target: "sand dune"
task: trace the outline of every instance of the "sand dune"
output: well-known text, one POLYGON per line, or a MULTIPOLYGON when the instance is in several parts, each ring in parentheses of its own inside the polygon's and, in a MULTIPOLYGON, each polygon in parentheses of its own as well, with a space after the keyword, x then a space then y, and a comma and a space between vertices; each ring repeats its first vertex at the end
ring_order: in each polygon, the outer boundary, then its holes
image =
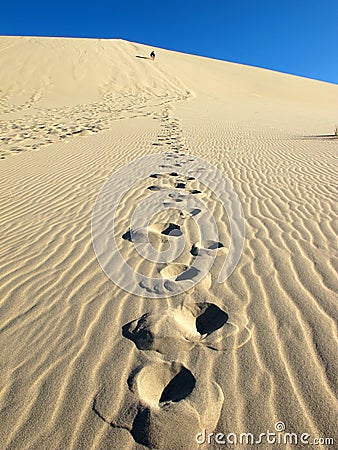
MULTIPOLYGON (((111 450, 152 448, 170 450, 226 447, 215 442, 215 433, 254 433, 278 432, 275 423, 284 422, 286 432, 311 435, 307 448, 335 448, 327 443, 315 445, 314 438, 336 438, 337 302, 336 140, 332 135, 338 116, 338 89, 335 85, 246 66, 156 49, 156 61, 147 60, 151 47, 119 40, 1 37, 0 46, 0 132, 0 196, 1 200, 0 335, 1 366, 0 385, 0 447, 6 449, 111 450), (227 256, 236 260, 231 248, 234 232, 239 239, 244 231, 233 221, 242 211, 245 224, 245 244, 235 271, 219 283, 227 256), (199 444, 194 437, 203 432, 214 433, 209 443, 199 444), (177 255, 171 263, 159 259, 158 252, 177 255), (117 255, 130 267, 130 272, 115 264, 117 255), (161 210, 154 215, 153 198, 161 200, 161 210), (237 197, 229 191, 228 180, 237 195, 242 209, 237 209, 237 197), (132 161, 142 157, 148 162, 141 167, 132 161), (110 213, 121 196, 113 221, 110 213), (146 260, 141 252, 153 255, 154 260, 146 260)), ((227 443, 228 448, 301 448, 301 443, 271 444, 227 443)))

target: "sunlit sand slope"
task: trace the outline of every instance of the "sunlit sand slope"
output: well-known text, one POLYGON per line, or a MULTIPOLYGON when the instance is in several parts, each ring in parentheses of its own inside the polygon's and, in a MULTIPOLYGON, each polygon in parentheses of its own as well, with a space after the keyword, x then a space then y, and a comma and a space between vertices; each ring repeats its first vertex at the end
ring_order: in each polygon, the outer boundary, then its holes
MULTIPOLYGON (((147 58, 152 48, 120 40, 103 40, 2 37, 0 41, 0 164, 0 318, 0 447, 6 449, 119 450, 152 448, 167 450, 220 449, 215 433, 233 433, 227 448, 301 448, 300 434, 309 433, 307 448, 334 448, 327 443, 315 445, 315 438, 336 438, 337 306, 336 138, 332 135, 338 119, 338 88, 334 85, 251 67, 157 49, 155 62, 147 58), (117 191, 135 180, 121 201, 112 229, 106 208, 96 208, 103 225, 96 230, 104 245, 106 232, 114 234, 119 252, 134 272, 127 281, 132 288, 139 282, 136 273, 155 276, 156 284, 138 283, 139 294, 131 294, 111 281, 100 267, 92 243, 92 212, 99 193, 110 176, 135 159, 156 153, 143 178, 133 166, 118 180, 117 191), (224 179, 214 175, 217 167, 235 190, 242 206, 246 231, 242 255, 232 275, 223 284, 217 281, 231 243, 231 219, 236 213, 235 203, 229 202, 226 212, 216 193, 224 189, 224 179), (183 235, 186 243, 177 260, 168 263, 147 261, 134 248, 147 238, 158 251, 177 247, 183 235), (137 206, 145 200, 142 219, 148 218, 152 196, 174 189, 161 212, 140 226, 132 227, 129 222, 137 206), (252 433, 254 440, 269 430, 282 439, 286 433, 297 433, 285 445, 247 442, 235 446, 233 441, 243 433, 252 433), (208 231, 213 223, 201 204, 210 212, 218 227, 218 238, 201 241, 198 228, 208 231), (215 261, 200 282, 194 283, 211 259, 215 261), (209 163, 208 169, 202 168, 200 157, 209 163), (214 433, 202 444, 204 433, 214 433), (183 291, 171 296, 178 285, 183 291), (199 255, 199 267, 193 264, 199 255)), ((125 282, 121 267, 114 267, 120 281, 125 282)), ((103 245, 103 254, 109 259, 112 249, 103 245)))

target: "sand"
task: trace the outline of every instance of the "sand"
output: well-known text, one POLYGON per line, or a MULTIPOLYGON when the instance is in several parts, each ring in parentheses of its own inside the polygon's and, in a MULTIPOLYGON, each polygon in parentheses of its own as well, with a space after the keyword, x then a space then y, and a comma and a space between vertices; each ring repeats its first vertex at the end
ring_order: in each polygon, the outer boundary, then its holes
MULTIPOLYGON (((226 434, 227 448, 301 448, 300 434, 309 433, 307 448, 335 448, 325 443, 315 445, 314 438, 336 438, 337 314, 337 256, 336 165, 337 139, 332 135, 338 119, 338 86, 239 64, 218 61, 155 48, 156 61, 147 60, 151 47, 120 40, 99 40, 16 37, 0 37, 0 206, 1 239, 0 294, 0 447, 4 449, 111 450, 152 448, 170 450, 225 447, 214 434, 226 434), (223 265, 229 254, 234 230, 231 220, 242 215, 246 227, 242 253, 231 275, 219 283, 223 265), (275 444, 264 442, 233 444, 240 433, 253 433, 255 441, 267 430, 285 438, 285 432, 297 434, 298 443, 275 444), (184 236, 186 245, 173 263, 147 261, 134 246, 163 250, 180 248, 184 236), (175 189, 158 215, 151 218, 151 197, 165 193, 175 189), (110 217, 118 195, 124 194, 114 222, 110 217), (119 254, 132 270, 127 277, 124 267, 111 258, 119 254), (130 218, 139 205, 139 219, 131 225, 130 218), (155 278, 156 282, 137 279, 137 273, 155 278), (106 264, 115 282, 102 270, 99 262, 106 264), (205 435, 211 432, 210 443, 199 444, 205 435), (213 219, 218 229, 217 240, 212 233, 213 219), (133 165, 133 161, 143 157, 147 163, 133 165)), ((237 243, 244 237, 239 226, 237 243)))

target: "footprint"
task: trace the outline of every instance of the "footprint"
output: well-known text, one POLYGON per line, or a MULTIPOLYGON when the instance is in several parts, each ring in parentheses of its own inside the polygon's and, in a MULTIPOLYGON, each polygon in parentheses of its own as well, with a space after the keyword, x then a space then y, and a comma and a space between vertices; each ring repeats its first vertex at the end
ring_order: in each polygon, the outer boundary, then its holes
POLYGON ((190 267, 189 269, 180 274, 180 275, 176 277, 175 281, 180 281, 193 280, 200 272, 201 271, 194 267, 190 267))
POLYGON ((113 385, 108 385, 99 392, 93 403, 93 411, 103 420, 115 428, 123 428, 129 431, 136 442, 143 445, 160 450, 174 449, 179 450, 185 450, 195 448, 195 435, 205 428, 209 432, 214 430, 219 419, 224 399, 224 395, 218 384, 209 379, 209 373, 204 373, 197 377, 187 367, 176 361, 169 362, 163 361, 157 361, 133 372, 128 380, 128 389, 124 394, 116 414, 116 394, 113 385), (111 418, 113 411, 115 418, 111 418))
POLYGON ((209 243, 207 245, 207 249, 214 250, 219 248, 223 248, 225 246, 220 242, 212 241, 208 241, 209 243))
POLYGON ((183 199, 179 198, 176 198, 169 202, 163 202, 163 206, 168 208, 173 207, 171 208, 175 208, 175 203, 178 203, 183 202, 183 199))
POLYGON ((174 200, 180 199, 181 202, 185 197, 185 195, 178 192, 173 192, 169 194, 168 193, 168 197, 174 200))
POLYGON ((123 240, 136 243, 146 243, 151 242, 155 239, 156 241, 161 240, 159 241, 163 242, 169 238, 163 238, 163 236, 174 237, 174 238, 179 237, 183 235, 180 226, 174 223, 154 223, 145 227, 141 227, 137 229, 129 229, 121 236, 123 240))
POLYGON ((189 211, 181 210, 180 213, 180 217, 184 219, 186 219, 190 217, 193 217, 197 215, 201 212, 201 209, 197 208, 195 208, 189 211))
POLYGON ((239 327, 231 322, 227 313, 215 304, 207 302, 202 302, 198 303, 190 303, 182 305, 178 308, 169 308, 163 311, 155 313, 147 313, 135 320, 126 324, 122 328, 122 335, 132 341, 139 350, 153 350, 159 353, 174 356, 177 352, 184 351, 189 351, 198 345, 205 346, 214 350, 225 350, 235 348, 244 344, 247 340, 247 331, 239 333, 239 327))
POLYGON ((159 191, 163 189, 159 186, 153 185, 151 186, 150 186, 146 189, 153 191, 159 191))
POLYGON ((191 217, 192 215, 192 217, 198 215, 201 211, 201 209, 197 208, 192 209, 189 213, 191 217))
POLYGON ((179 225, 177 225, 173 223, 169 223, 167 227, 161 231, 161 234, 165 235, 174 236, 182 236, 183 233, 182 232, 179 225))
POLYGON ((148 366, 142 369, 138 375, 136 380, 138 393, 143 403, 154 406, 160 406, 161 403, 174 402, 178 402, 186 398, 193 390, 196 384, 196 380, 190 371, 182 365, 177 363, 173 363, 171 364, 160 364, 153 366, 148 366))
POLYGON ((181 263, 172 263, 167 265, 158 271, 163 278, 177 278, 183 272, 187 270, 190 267, 186 265, 181 263))
POLYGON ((211 253, 208 251, 216 250, 224 248, 225 251, 225 249, 224 244, 218 241, 214 241, 210 240, 205 242, 205 246, 202 247, 200 243, 194 243, 190 251, 190 253, 194 256, 205 253, 211 253))

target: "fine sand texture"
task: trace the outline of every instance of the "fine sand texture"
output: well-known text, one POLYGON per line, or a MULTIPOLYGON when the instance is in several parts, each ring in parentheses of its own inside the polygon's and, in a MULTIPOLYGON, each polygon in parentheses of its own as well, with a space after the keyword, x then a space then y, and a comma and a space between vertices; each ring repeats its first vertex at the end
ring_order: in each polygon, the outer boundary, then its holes
POLYGON ((337 372, 337 157, 338 86, 252 67, 163 50, 121 40, 1 37, 0 42, 0 359, 0 449, 13 450, 183 450, 231 448, 252 449, 334 449, 328 442, 315 445, 314 438, 333 438, 337 447, 337 372), (219 283, 223 265, 232 250, 233 220, 240 212, 224 178, 239 197, 245 225, 245 238, 238 264, 230 276, 219 283), (309 434, 308 444, 255 442, 234 443, 241 433, 252 433, 255 439, 269 431, 282 438, 286 433, 309 434), (178 250, 175 261, 147 260, 135 247, 144 248, 150 251, 178 250), (169 192, 161 211, 152 216, 151 199, 169 192), (216 433, 233 434, 227 445, 215 442, 216 433), (113 222, 111 218, 118 196, 123 193, 113 222), (110 264, 114 255, 121 255, 123 263, 110 264), (140 280, 137 274, 154 277, 155 282, 140 280), (147 158, 142 167, 132 162, 142 157, 147 158), (147 57, 152 49, 157 54, 154 62, 147 57), (217 240, 212 233, 213 223, 218 226, 217 240), (104 184, 114 175, 115 185, 104 184), (140 219, 131 221, 136 209, 140 219), (101 268, 104 260, 111 274, 101 268), (214 433, 207 442, 203 434, 214 433))

